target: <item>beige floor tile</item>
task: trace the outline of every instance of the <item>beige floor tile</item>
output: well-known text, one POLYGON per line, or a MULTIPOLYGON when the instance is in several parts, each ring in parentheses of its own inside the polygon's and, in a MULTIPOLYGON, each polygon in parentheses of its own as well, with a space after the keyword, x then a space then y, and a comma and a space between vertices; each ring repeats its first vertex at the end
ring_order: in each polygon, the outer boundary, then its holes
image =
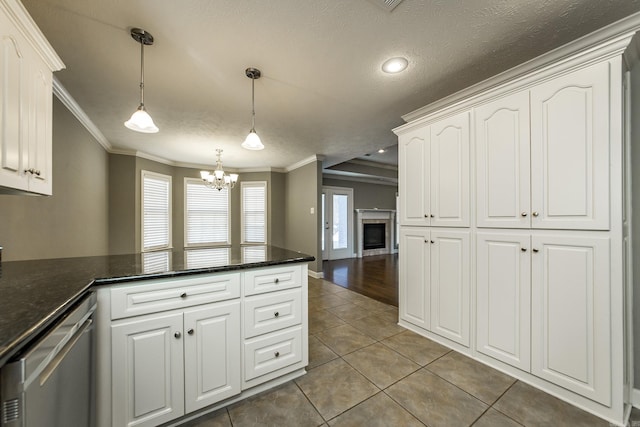
POLYGON ((348 321, 362 318, 370 315, 371 313, 363 307, 356 305, 352 303, 346 303, 346 304, 326 309, 330 312, 343 320, 348 321))
POLYGON ((230 418, 226 408, 223 408, 208 414, 203 415, 196 419, 185 423, 180 425, 182 427, 230 427, 232 426, 230 418))
POLYGON ((521 427, 521 425, 515 421, 511 419, 505 415, 497 411, 490 407, 473 425, 473 427, 521 427))
POLYGON ((363 318, 352 320, 345 319, 347 323, 353 326, 367 335, 378 341, 406 331, 406 329, 396 324, 393 320, 393 314, 386 312, 379 312, 363 318))
POLYGON ((385 392, 392 398, 421 421, 431 427, 470 426, 489 407, 477 399, 437 376, 425 370, 421 369, 388 388, 385 392))
POLYGON ((323 364, 338 357, 331 349, 326 346, 321 342, 314 336, 309 336, 309 364, 306 369, 311 369, 315 367, 323 364))
POLYGON ((319 310, 315 311, 309 311, 309 334, 315 334, 331 328, 346 324, 343 320, 325 310, 319 310))
POLYGON ((320 296, 314 297, 309 297, 308 300, 309 311, 329 308, 347 304, 348 302, 334 294, 321 294, 320 296))
POLYGON ((372 344, 376 341, 353 327, 347 324, 331 328, 317 334, 316 337, 333 351, 341 356, 347 354, 364 347, 372 344))
POLYGON ((419 427, 424 425, 384 393, 379 393, 330 421, 329 425, 335 427, 387 427, 391 426, 414 427, 419 427))
POLYGON ((427 369, 446 380, 452 383, 468 393, 490 405, 494 403, 516 380, 513 378, 483 364, 473 360, 459 353, 452 351, 434 362, 426 366, 427 369))
POLYGON ((373 395, 379 392, 379 389, 354 369, 341 359, 336 359, 309 371, 306 375, 295 380, 307 397, 324 418, 328 420, 349 409, 373 395))
POLYGON ((406 331, 385 339, 381 342, 417 363, 423 366, 428 364, 451 351, 451 350, 433 341, 423 337, 410 331, 406 331))
POLYGON ((368 297, 364 297, 361 299, 356 299, 353 303, 361 306, 372 312, 375 312, 389 310, 389 305, 373 299, 368 297))
POLYGON ((347 362, 381 389, 385 388, 419 369, 419 365, 401 355, 395 351, 379 343, 377 343, 349 354, 343 357, 347 362))
POLYGON ((608 427, 609 423, 563 401, 521 382, 517 381, 494 405, 494 408, 527 427, 548 426, 553 425, 560 426, 569 425, 573 427, 601 426, 608 427))
POLYGON ((234 427, 256 426, 278 426, 315 427, 324 423, 323 419, 306 397, 293 381, 281 386, 256 395, 229 407, 229 416, 234 427))

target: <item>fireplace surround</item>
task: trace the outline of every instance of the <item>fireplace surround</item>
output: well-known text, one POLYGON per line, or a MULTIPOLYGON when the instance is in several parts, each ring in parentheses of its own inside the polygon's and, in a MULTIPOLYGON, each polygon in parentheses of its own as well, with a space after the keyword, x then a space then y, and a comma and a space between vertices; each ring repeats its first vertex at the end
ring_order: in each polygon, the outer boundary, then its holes
POLYGON ((357 226, 356 249, 356 253, 358 258, 365 256, 396 253, 397 251, 395 244, 395 220, 396 214, 395 210, 379 209, 356 209, 356 222, 357 226), (374 235, 365 234, 365 224, 367 227, 374 235), (372 237, 375 237, 375 242, 371 241, 372 237))

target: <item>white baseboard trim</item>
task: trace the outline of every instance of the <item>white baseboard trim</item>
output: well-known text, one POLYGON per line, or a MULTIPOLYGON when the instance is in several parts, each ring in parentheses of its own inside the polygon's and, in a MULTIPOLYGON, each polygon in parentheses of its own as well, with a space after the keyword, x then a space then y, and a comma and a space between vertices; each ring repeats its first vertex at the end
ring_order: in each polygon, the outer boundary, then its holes
POLYGON ((634 388, 632 389, 631 398, 631 403, 633 407, 638 408, 640 409, 640 389, 634 388))
POLYGON ((308 276, 318 279, 323 279, 324 277, 324 276, 323 272, 316 272, 312 270, 309 269, 308 272, 308 276))

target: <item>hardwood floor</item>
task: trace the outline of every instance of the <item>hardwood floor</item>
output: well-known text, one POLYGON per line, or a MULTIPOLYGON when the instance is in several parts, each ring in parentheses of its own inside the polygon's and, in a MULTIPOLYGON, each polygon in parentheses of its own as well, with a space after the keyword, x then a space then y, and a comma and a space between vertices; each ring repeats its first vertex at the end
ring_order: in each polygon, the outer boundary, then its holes
POLYGON ((392 255, 380 255, 329 261, 323 261, 323 267, 324 279, 356 292, 372 298, 387 304, 398 306, 398 254, 392 255))

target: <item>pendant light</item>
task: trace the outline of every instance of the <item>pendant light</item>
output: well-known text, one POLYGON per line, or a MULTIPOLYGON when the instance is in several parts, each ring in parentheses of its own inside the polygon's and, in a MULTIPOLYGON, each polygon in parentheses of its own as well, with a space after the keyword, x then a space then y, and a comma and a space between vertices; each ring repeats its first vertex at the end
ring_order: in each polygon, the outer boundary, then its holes
POLYGON ((247 77, 251 78, 252 82, 252 127, 248 135, 245 140, 241 145, 243 148, 251 150, 261 150, 265 148, 261 141, 255 130, 255 105, 254 86, 255 80, 261 77, 261 73, 259 69, 253 68, 248 68, 244 71, 247 77))
POLYGON ((136 28, 131 28, 131 37, 141 45, 141 66, 140 89, 140 104, 137 110, 132 115, 130 119, 124 123, 126 127, 134 131, 145 133, 156 133, 160 130, 154 123, 151 117, 147 112, 144 106, 144 45, 153 45, 154 39, 151 34, 142 29, 136 28))
POLYGON ((216 149, 217 155, 216 167, 213 172, 205 171, 200 172, 202 179, 207 187, 220 191, 224 188, 232 189, 235 185, 238 179, 238 174, 232 174, 226 175, 222 167, 221 157, 222 149, 216 149))

